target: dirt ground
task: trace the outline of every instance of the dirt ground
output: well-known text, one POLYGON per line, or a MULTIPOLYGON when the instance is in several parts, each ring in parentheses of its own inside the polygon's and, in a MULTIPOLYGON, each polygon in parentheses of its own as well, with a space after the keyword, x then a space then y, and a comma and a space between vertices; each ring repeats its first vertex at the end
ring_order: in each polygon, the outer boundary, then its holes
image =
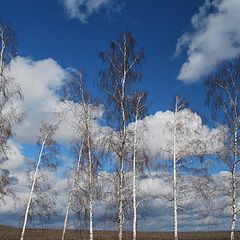
MULTIPOLYGON (((187 232, 179 234, 179 240, 229 240, 229 232, 187 232)), ((25 240, 61 240, 61 236, 62 230, 56 229, 26 229, 25 240)), ((173 233, 147 232, 139 232, 138 235, 137 240, 173 240, 173 233)), ((10 227, 0 226, 0 240, 20 240, 20 229, 10 227)), ((88 240, 88 231, 71 230, 67 230, 65 240, 88 240)), ((117 240, 117 232, 109 231, 96 231, 95 234, 94 240, 117 240)), ((131 240, 131 233, 124 233, 124 240, 131 240)), ((240 239, 240 231, 237 234, 238 239, 240 239)))

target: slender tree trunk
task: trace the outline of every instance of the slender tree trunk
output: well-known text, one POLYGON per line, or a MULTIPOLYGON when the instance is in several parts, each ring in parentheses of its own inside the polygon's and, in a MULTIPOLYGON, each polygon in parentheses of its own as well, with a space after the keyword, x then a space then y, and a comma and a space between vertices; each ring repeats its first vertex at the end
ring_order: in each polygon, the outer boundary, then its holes
POLYGON ((123 225, 124 221, 123 212, 123 190, 124 172, 124 156, 125 138, 125 123, 124 125, 124 132, 123 130, 124 137, 124 141, 120 144, 122 144, 122 152, 120 158, 120 165, 119 182, 119 188, 118 192, 119 202, 119 208, 118 217, 119 227, 118 225, 119 230, 119 234, 118 239, 121 240, 122 240, 123 236, 123 225))
POLYGON ((4 62, 3 60, 5 48, 5 43, 3 37, 4 39, 4 34, 5 33, 1 32, 1 40, 2 38, 1 42, 1 46, 0 61, 0 77, 1 87, 3 84, 3 80, 4 82, 3 78, 4 66, 4 62))
POLYGON ((119 237, 118 235, 119 240, 122 240, 123 234, 123 173, 124 175, 123 168, 123 160, 121 160, 121 165, 119 179, 119 212, 118 216, 119 226, 119 237))
POLYGON ((133 188, 133 240, 136 240, 137 232, 137 211, 136 194, 136 156, 137 150, 136 152, 137 138, 137 123, 138 125, 139 104, 141 99, 139 97, 138 102, 138 103, 136 107, 135 123, 134 128, 134 132, 133 149, 133 163, 132 170, 133 188))
POLYGON ((119 228, 119 240, 122 240, 123 234, 123 226, 124 220, 123 203, 123 192, 124 174, 124 157, 125 139, 126 135, 125 118, 125 113, 123 112, 124 125, 123 132, 123 140, 121 144, 122 144, 122 150, 120 158, 120 165, 119 182, 119 189, 118 193, 119 201, 119 210, 118 214, 119 228))
POLYGON ((232 186, 232 214, 231 231, 230 238, 231 240, 235 240, 236 225, 237 215, 237 194, 236 177, 236 166, 238 159, 238 142, 237 133, 237 129, 235 129, 234 136, 234 165, 233 167, 231 180, 232 186))
POLYGON ((88 177, 89 175, 89 240, 93 240, 93 204, 92 187, 92 161, 90 145, 90 137, 88 136, 88 154, 89 168, 89 172, 88 177))
MULTIPOLYGON (((177 208, 178 210, 177 203, 177 180, 176 163, 176 158, 175 153, 174 154, 174 168, 173 172, 174 170, 173 177, 173 190, 174 206, 174 240, 178 240, 178 223, 177 208)), ((174 152, 175 152, 175 145, 174 147, 174 152)))
POLYGON ((65 216, 63 229, 62 236, 62 240, 64 240, 65 235, 66 231, 67 224, 69 212, 71 204, 72 196, 74 188, 76 184, 77 176, 79 172, 80 168, 81 157, 82 153, 83 143, 81 143, 81 145, 78 157, 77 167, 74 177, 72 184, 71 189, 69 193, 67 207, 65 216))
POLYGON ((236 172, 235 168, 234 171, 232 173, 232 216, 231 229, 231 233, 230 238, 231 240, 235 240, 236 223, 237 218, 236 209, 236 174, 235 170, 236 172))
POLYGON ((5 43, 3 37, 4 37, 4 33, 1 33, 1 38, 2 38, 1 42, 1 46, 0 61, 0 70, 2 76, 4 66, 3 59, 4 52, 5 48, 5 43))
POLYGON ((137 228, 137 214, 136 197, 136 145, 135 147, 136 142, 136 138, 134 135, 134 144, 133 161, 133 168, 132 172, 133 184, 133 240, 136 240, 137 228))
POLYGON ((119 240, 122 240, 123 234, 123 228, 124 218, 123 213, 123 188, 124 168, 124 155, 126 136, 126 119, 124 102, 125 100, 125 84, 127 72, 126 65, 127 56, 127 52, 126 39, 124 34, 124 47, 123 58, 124 65, 122 81, 121 99, 121 103, 122 121, 122 127, 123 125, 122 133, 121 150, 120 163, 119 190, 119 214, 118 218, 119 222, 119 240))
POLYGON ((23 240, 24 238, 25 230, 28 218, 29 209, 31 204, 32 197, 35 185, 38 172, 39 166, 40 165, 43 151, 47 137, 48 136, 46 136, 42 144, 41 149, 39 155, 38 161, 36 167, 33 179, 33 181, 29 197, 26 210, 25 213, 24 221, 22 229, 22 231, 21 235, 20 240, 23 240))
MULTIPOLYGON (((176 120, 175 121, 174 127, 173 140, 173 191, 174 209, 174 240, 178 240, 178 219, 177 212, 178 214, 177 201, 177 164, 176 147, 176 139, 177 131, 176 120)), ((176 102, 175 111, 175 118, 176 118, 176 114, 178 110, 177 107, 178 107, 176 102)))
POLYGON ((88 197, 89 203, 89 240, 93 240, 93 165, 91 153, 90 133, 90 128, 89 123, 90 125, 90 119, 89 110, 87 105, 85 101, 84 93, 82 87, 81 89, 82 99, 84 108, 85 116, 84 115, 85 129, 85 135, 87 142, 88 161, 88 189, 89 193, 88 197))
POLYGON ((90 217, 89 224, 89 234, 90 232, 89 239, 92 240, 93 240, 93 205, 92 194, 90 191, 89 200, 89 219, 90 217))

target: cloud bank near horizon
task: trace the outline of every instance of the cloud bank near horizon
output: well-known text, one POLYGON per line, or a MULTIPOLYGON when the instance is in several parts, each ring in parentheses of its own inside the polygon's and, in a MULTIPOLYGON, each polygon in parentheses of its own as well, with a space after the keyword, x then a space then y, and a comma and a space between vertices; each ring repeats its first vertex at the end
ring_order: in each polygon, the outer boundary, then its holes
MULTIPOLYGON (((184 209, 183 213, 179 213, 179 228, 183 231, 199 231, 228 230, 230 221, 231 211, 231 207, 227 205, 229 201, 228 197, 225 193, 231 189, 228 183, 230 172, 220 172, 213 175, 213 181, 210 187, 215 189, 214 195, 210 196, 207 203, 197 194, 199 194, 193 187, 202 180, 198 177, 185 176, 181 183, 184 185, 187 195, 183 194, 179 201, 184 209), (223 183, 226 192, 222 192, 223 183), (219 213, 219 207, 223 208, 219 213), (208 202, 208 207, 205 206, 208 202)), ((139 189, 138 199, 144 198, 149 195, 148 201, 142 203, 139 209, 138 221, 139 223, 139 230, 146 231, 169 231, 173 230, 172 202, 167 199, 172 194, 171 176, 161 172, 157 174, 153 174, 147 178, 138 178, 138 191, 139 189)), ((11 198, 6 199, 8 204, 1 206, 1 214, 0 219, 2 224, 7 224, 20 227, 21 223, 20 220, 25 208, 25 204, 28 198, 29 192, 26 175, 19 171, 14 176, 17 181, 15 188, 19 199, 14 203, 11 198)), ((69 184, 67 179, 59 178, 54 174, 49 172, 48 176, 53 188, 57 192, 56 201, 56 211, 57 215, 52 217, 52 220, 49 222, 48 227, 57 228, 62 228, 67 202, 66 194, 69 190, 69 184)), ((113 230, 117 227, 116 222, 109 220, 105 222, 101 221, 107 207, 105 201, 94 201, 94 221, 95 229, 106 229, 113 230)), ((71 211, 68 224, 68 228, 76 228, 73 218, 74 211, 71 211)), ((110 173, 103 172, 105 177, 109 177, 110 173)), ((104 181, 105 186, 111 182, 104 181)), ((101 184, 101 177, 97 180, 101 184)))

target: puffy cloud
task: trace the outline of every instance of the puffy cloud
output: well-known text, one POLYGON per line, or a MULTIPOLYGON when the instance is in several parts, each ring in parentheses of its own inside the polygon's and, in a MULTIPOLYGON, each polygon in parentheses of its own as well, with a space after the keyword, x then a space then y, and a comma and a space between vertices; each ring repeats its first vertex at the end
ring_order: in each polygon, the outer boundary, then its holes
POLYGON ((16 60, 11 62, 10 69, 10 75, 21 87, 24 98, 24 102, 17 102, 16 104, 20 112, 23 113, 24 121, 20 125, 15 127, 16 137, 18 141, 25 142, 32 142, 36 140, 36 137, 39 133, 39 129, 41 125, 41 122, 52 122, 54 118, 56 113, 59 111, 58 106, 58 101, 59 99, 55 91, 61 87, 66 77, 66 71, 51 58, 37 61, 34 61, 28 58, 21 57, 17 57, 16 60))
MULTIPOLYGON (((185 175, 183 181, 188 192, 186 199, 179 192, 179 205, 185 210, 179 214, 179 230, 225 230, 229 228, 231 212, 229 208, 224 208, 229 199, 224 191, 218 190, 214 195, 210 196, 212 201, 207 208, 206 203, 210 203, 203 200, 193 188, 192 182, 201 182, 200 177, 193 177, 185 175), (222 207, 221 211, 218 210, 222 207)), ((172 202, 166 196, 170 198, 172 189, 171 175, 167 177, 166 174, 160 174, 138 179, 139 191, 140 189, 142 194, 138 195, 138 199, 146 198, 146 193, 148 193, 148 200, 141 203, 138 216, 139 230, 154 231, 168 231, 173 230, 172 202), (144 215, 139 214, 143 211, 144 215)), ((20 217, 25 210, 24 206, 29 196, 29 189, 26 183, 26 175, 19 173, 17 176, 18 182, 15 187, 19 198, 19 200, 15 203, 9 198, 6 205, 1 206, 1 224, 7 224, 18 226, 20 217)), ((56 203, 57 201, 56 209, 58 217, 50 222, 50 226, 58 227, 62 227, 67 203, 67 197, 66 193, 70 190, 66 179, 59 178, 56 174, 48 173, 48 177, 54 189, 57 193, 56 203)), ((96 229, 113 229, 117 226, 113 221, 109 221, 105 226, 103 222, 102 218, 106 212, 106 202, 95 201, 94 206, 94 221, 96 229)), ((214 175, 214 181, 210 187, 213 189, 217 186, 222 184, 225 180, 220 172, 214 175)), ((72 216, 73 212, 70 212, 68 227, 74 227, 72 216)), ((98 179, 99 185, 103 179, 98 179)), ((105 181, 104 188, 109 183, 105 181)))
MULTIPOLYGON (((84 107, 82 102, 78 103, 75 103, 71 101, 64 101, 63 103, 59 104, 59 108, 62 113, 63 122, 60 126, 60 131, 57 132, 57 138, 62 140, 66 139, 77 138, 81 137, 82 133, 86 129, 84 121, 85 116, 84 115, 84 107), (65 133, 68 132, 68 135, 65 133)), ((99 125, 98 120, 102 118, 104 111, 103 105, 97 105, 89 104, 85 106, 88 108, 87 113, 89 117, 89 129, 91 133, 92 139, 95 140, 95 143, 99 142, 102 139, 111 131, 110 127, 103 126, 99 125)))
MULTIPOLYGON (((185 151, 186 155, 207 154, 213 153, 216 150, 220 149, 222 146, 221 138, 219 136, 219 129, 209 129, 206 125, 202 125, 202 121, 199 115, 193 112, 189 109, 185 109, 177 113, 177 117, 181 119, 182 125, 180 131, 177 136, 177 152, 185 151)), ((153 158, 157 156, 168 158, 172 156, 172 142, 173 136, 174 114, 172 111, 168 111, 164 112, 158 111, 154 115, 146 116, 143 120, 139 122, 139 127, 140 131, 139 135, 142 136, 142 142, 146 147, 148 151, 149 156, 153 158)))
POLYGON ((21 145, 17 143, 12 141, 8 141, 7 146, 8 147, 6 153, 8 157, 8 160, 3 162, 1 165, 1 168, 6 169, 8 169, 11 173, 11 171, 15 171, 24 164, 24 159, 25 159, 23 155, 22 154, 21 149, 22 151, 22 147, 21 145))
MULTIPOLYGON (((206 204, 199 196, 197 190, 194 186, 206 180, 198 176, 184 175, 179 183, 186 190, 179 194, 179 203, 184 209, 183 213, 179 214, 180 230, 212 230, 217 229, 221 230, 228 229, 231 212, 228 203, 230 203, 229 193, 230 187, 229 179, 230 173, 225 171, 213 175, 213 181, 205 188, 209 188, 210 192, 215 189, 213 195, 208 196, 212 199, 208 203, 212 203, 206 207, 206 204), (222 207, 221 211, 218 210, 222 207)), ((139 230, 156 231, 170 231, 173 224, 172 211, 172 202, 168 200, 171 196, 172 192, 172 180, 171 173, 159 172, 161 173, 154 172, 150 175, 146 175, 137 179, 138 187, 138 199, 148 198, 146 202, 141 203, 145 216, 138 215, 139 230)), ((23 170, 25 163, 23 160, 24 158, 21 152, 21 147, 11 142, 12 150, 8 160, 12 165, 11 170, 14 170, 13 177, 17 180, 14 186, 17 195, 19 199, 15 202, 10 198, 6 199, 7 205, 1 205, 1 223, 19 226, 19 220, 25 210, 25 205, 29 195, 29 188, 26 175, 23 170), (19 157, 21 160, 17 160, 19 157)), ((56 227, 61 227, 63 223, 67 198, 66 192, 69 192, 69 184, 71 181, 72 175, 70 175, 70 182, 66 178, 62 178, 60 173, 45 172, 48 176, 49 181, 53 187, 57 194, 56 201, 56 210, 59 216, 53 219, 49 226, 56 227)), ((96 201, 94 207, 94 217, 95 227, 99 229, 108 228, 114 228, 117 224, 113 222, 108 222, 107 226, 102 223, 102 218, 106 212, 106 202, 96 201)), ((111 178, 112 173, 106 172, 99 172, 98 184, 103 185, 103 191, 108 191, 112 189, 111 183, 106 179, 111 178)), ((72 213, 69 219, 69 226, 73 228, 72 213)), ((132 174, 129 171, 129 176, 132 174)))
MULTIPOLYGON (((179 231, 188 231, 225 230, 229 229, 230 224, 231 212, 230 203, 231 205, 230 193, 229 191, 231 187, 230 181, 225 177, 231 174, 228 172, 218 172, 212 176, 212 182, 203 176, 196 176, 186 175, 179 178, 178 187, 178 203, 182 211, 179 211, 179 231), (208 192, 208 199, 206 199, 202 196, 203 191, 208 192), (183 186, 183 191, 181 191, 181 186, 183 186)), ((139 189, 141 189, 143 193, 146 193, 153 198, 143 204, 145 216, 138 215, 139 226, 141 226, 141 230, 150 231, 173 231, 173 214, 172 210, 173 206, 173 202, 168 200, 172 198, 172 177, 170 173, 161 172, 142 179, 138 179, 139 189)), ((139 197, 146 197, 140 194, 139 197)))
MULTIPOLYGON (((13 186, 18 200, 14 201, 11 197, 6 197, 5 201, 8 204, 1 204, 1 211, 5 219, 1 218, 1 222, 10 223, 10 225, 19 226, 21 216, 24 214, 27 201, 28 201, 30 189, 29 187, 29 183, 27 178, 27 174, 23 171, 16 171, 13 175, 17 180, 16 184, 13 186), (14 217, 11 215, 14 214, 14 217)), ((68 188, 67 180, 57 177, 55 173, 49 172, 45 172, 54 190, 57 194, 56 208, 59 215, 57 216, 63 216, 65 212, 64 206, 66 206, 67 197, 66 196, 66 192, 68 188)))
POLYGON ((94 14, 99 12, 102 8, 103 9, 113 12, 120 12, 123 5, 116 2, 118 1, 114 0, 62 0, 62 3, 67 12, 69 18, 75 18, 79 20, 83 23, 87 23, 89 18, 94 14))
POLYGON ((217 62, 237 57, 240 53, 240 30, 238 24, 240 20, 240 0, 205 0, 204 5, 199 8, 199 12, 191 18, 192 30, 186 32, 178 39, 175 54, 179 55, 183 49, 187 48, 187 60, 182 66, 178 75, 178 79, 187 82, 193 82, 210 73, 216 66, 217 62))
MULTIPOLYGON (((61 118, 62 120, 56 133, 56 137, 57 141, 64 142, 62 141, 68 142, 72 139, 76 130, 76 122, 78 122, 76 115, 79 119, 83 113, 83 109, 81 105, 69 101, 65 104, 62 103, 58 94, 58 90, 65 84, 65 80, 69 77, 70 72, 66 69, 63 69, 57 62, 50 58, 37 61, 22 57, 17 57, 16 60, 11 62, 9 75, 18 83, 21 88, 24 99, 22 102, 18 101, 15 102, 15 106, 17 107, 19 112, 23 114, 23 122, 16 126, 15 125, 16 140, 22 143, 35 143, 36 139, 39 134, 39 130, 43 122, 48 123, 52 123, 56 122, 61 118)), ((103 111, 103 106, 96 106, 90 105, 88 109, 91 109, 93 121, 92 124, 92 130, 96 138, 101 138, 107 130, 107 128, 102 127, 96 122, 102 117, 103 111)))
MULTIPOLYGON (((62 112, 63 108, 65 109, 64 113, 65 121, 61 124, 57 134, 57 139, 62 141, 71 139, 76 121, 75 116, 81 117, 82 108, 75 103, 69 102, 65 105, 59 103, 59 97, 56 92, 63 85, 68 73, 52 59, 47 59, 36 61, 31 60, 27 58, 19 57, 16 60, 11 62, 10 70, 10 74, 21 87, 23 93, 24 99, 23 103, 18 103, 18 108, 24 115, 24 121, 18 126, 16 126, 16 137, 19 142, 35 142, 37 136, 42 122, 53 122, 57 113, 62 112)), ((144 137, 144 144, 146 144, 150 155, 155 156, 163 153, 168 148, 172 138, 172 133, 171 128, 173 124, 174 118, 173 112, 168 111, 164 112, 158 112, 151 116, 147 116, 144 120, 140 121, 140 128, 144 137)), ((212 147, 216 150, 220 142, 214 141, 215 146, 210 146, 213 143, 212 138, 218 134, 218 129, 211 130, 205 125, 197 131, 198 127, 202 124, 201 118, 196 114, 187 109, 178 113, 185 119, 184 128, 193 141, 199 141, 207 146, 206 151, 210 152, 212 147)), ((92 108, 93 119, 92 126, 93 133, 98 139, 104 137, 111 129, 97 125, 97 121, 102 117, 104 109, 101 105, 98 108, 89 106, 92 108)), ((191 140, 181 137, 181 147, 191 140)))

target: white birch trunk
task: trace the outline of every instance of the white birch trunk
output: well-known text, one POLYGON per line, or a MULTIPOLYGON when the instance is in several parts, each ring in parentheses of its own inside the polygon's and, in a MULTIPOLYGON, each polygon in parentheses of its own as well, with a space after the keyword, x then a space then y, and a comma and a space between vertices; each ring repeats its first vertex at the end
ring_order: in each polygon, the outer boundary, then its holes
POLYGON ((177 166, 176 149, 176 126, 174 126, 173 146, 173 179, 173 190, 174 208, 174 240, 178 240, 178 225, 177 208, 177 168, 176 170, 177 166))
POLYGON ((0 61, 0 72, 1 80, 1 84, 3 84, 3 78, 4 66, 4 62, 3 60, 5 48, 5 43, 3 37, 4 39, 4 30, 2 29, 0 29, 1 33, 0 32, 1 36, 1 46, 0 61))
POLYGON ((69 193, 67 206, 64 222, 63 230, 62 234, 62 238, 60 239, 64 240, 66 231, 67 224, 69 212, 71 204, 72 196, 74 188, 76 184, 77 176, 79 172, 80 168, 81 157, 82 153, 83 143, 81 143, 81 145, 78 157, 77 167, 74 177, 70 192, 69 193))
POLYGON ((174 118, 175 118, 174 123, 173 141, 173 193, 174 211, 174 240, 178 240, 178 215, 177 196, 177 161, 176 144, 177 130, 177 126, 176 115, 178 111, 178 107, 179 101, 178 97, 176 97, 175 109, 174 118))
POLYGON ((84 108, 84 112, 85 132, 86 135, 85 136, 87 140, 88 159, 88 189, 89 193, 88 197, 89 203, 89 240, 93 240, 93 196, 92 192, 93 184, 93 165, 91 153, 90 133, 90 115, 88 107, 85 101, 84 92, 83 93, 83 88, 81 88, 82 98, 84 108))
POLYGON ((1 49, 0 60, 0 68, 1 74, 2 76, 4 66, 3 63, 3 57, 5 46, 3 39, 2 39, 1 43, 2 43, 1 49))
POLYGON ((137 213, 136 196, 136 153, 137 135, 137 127, 138 117, 136 113, 135 123, 134 131, 134 135, 133 156, 132 179, 133 177, 133 240, 136 240, 137 228, 137 213))
POLYGON ((132 165, 133 163, 132 170, 133 188, 133 240, 136 240, 137 232, 137 209, 138 205, 136 201, 136 166, 137 142, 137 130, 138 120, 140 108, 140 104, 142 96, 140 96, 137 100, 136 112, 135 117, 134 133, 133 146, 133 160, 132 165))
POLYGON ((237 133, 237 129, 235 129, 234 136, 234 164, 232 172, 232 180, 231 178, 232 186, 232 214, 231 231, 230 238, 231 240, 235 240, 236 225, 237 215, 237 194, 236 177, 236 166, 238 159, 238 142, 237 133))
POLYGON ((93 204, 92 187, 92 161, 90 145, 90 138, 88 135, 88 153, 89 169, 89 175, 88 173, 89 179, 89 240, 93 240, 93 204))
POLYGON ((236 173, 234 168, 234 172, 232 174, 232 216, 231 229, 231 233, 230 238, 231 240, 235 240, 236 223, 237 218, 236 209, 237 208, 236 203, 236 173))
POLYGON ((121 145, 122 143, 122 150, 120 160, 120 167, 119 186, 119 211, 118 215, 119 225, 119 234, 118 239, 121 240, 122 240, 123 236, 123 187, 124 167, 124 152, 126 137, 126 120, 124 103, 125 97, 125 84, 127 71, 126 66, 127 51, 125 35, 124 36, 124 51, 123 55, 124 59, 123 58, 124 65, 122 81, 121 103, 122 119, 123 127, 122 140, 121 145))
POLYGON ((119 214, 118 219, 119 217, 119 234, 118 239, 121 240, 122 240, 123 234, 123 161, 121 161, 120 175, 119 178, 119 214))
POLYGON ((33 181, 29 197, 26 210, 25 212, 24 221, 21 234, 20 240, 23 240, 24 238, 25 231, 28 218, 28 215, 31 202, 34 189, 35 185, 38 172, 39 166, 40 165, 43 151, 47 137, 47 134, 42 144, 41 149, 40 151, 38 160, 34 174, 33 181))

